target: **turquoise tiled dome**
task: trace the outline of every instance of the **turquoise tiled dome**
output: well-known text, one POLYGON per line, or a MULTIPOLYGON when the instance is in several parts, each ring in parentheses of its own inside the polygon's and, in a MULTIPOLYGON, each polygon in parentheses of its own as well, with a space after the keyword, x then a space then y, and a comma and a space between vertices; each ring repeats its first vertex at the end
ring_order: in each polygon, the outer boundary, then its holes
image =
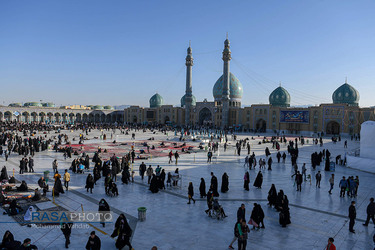
POLYGON ((28 103, 24 103, 24 107, 42 107, 42 104, 37 102, 26 102, 28 103))
POLYGON ((270 95, 269 98, 269 102, 272 106, 289 107, 291 98, 290 95, 287 90, 280 86, 274 90, 270 95))
MULTIPOLYGON (((184 107, 185 105, 185 98, 186 94, 181 98, 180 103, 181 101, 181 107, 184 107)), ((192 106, 196 106, 196 99, 194 95, 192 95, 192 106)))
POLYGON ((154 108, 159 107, 163 105, 163 100, 162 96, 157 93, 151 97, 149 102, 150 104, 150 108, 154 108))
POLYGON ((332 96, 333 103, 337 104, 342 103, 348 104, 352 106, 358 106, 360 97, 359 93, 355 88, 350 85, 346 83, 345 83, 335 90, 332 96))
MULTIPOLYGON (((243 89, 242 85, 238 79, 231 73, 230 74, 230 99, 233 100, 240 100, 242 97, 243 93, 243 89)), ((221 99, 223 90, 223 74, 216 82, 213 88, 213 94, 215 101, 217 101, 221 99)))

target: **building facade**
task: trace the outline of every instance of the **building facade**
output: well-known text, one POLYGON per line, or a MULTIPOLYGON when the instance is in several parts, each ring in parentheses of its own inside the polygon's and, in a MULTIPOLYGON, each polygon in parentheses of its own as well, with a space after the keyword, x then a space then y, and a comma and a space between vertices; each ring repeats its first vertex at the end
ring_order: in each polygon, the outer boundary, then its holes
POLYGON ((30 102, 23 105, 19 103, 13 103, 8 106, 0 106, 0 121, 32 122, 41 122, 53 124, 61 124, 59 123, 72 124, 79 122, 116 123, 123 124, 124 122, 124 112, 121 110, 115 110, 110 106, 103 106, 97 105, 90 109, 80 109, 76 108, 84 106, 64 106, 59 108, 50 102, 48 105, 41 105, 40 103, 30 102))
POLYGON ((227 38, 224 43, 223 58, 223 73, 215 83, 213 89, 214 101, 207 101, 197 102, 193 94, 192 74, 193 60, 192 50, 190 46, 187 50, 186 63, 186 87, 185 94, 181 99, 181 107, 175 107, 171 105, 164 105, 164 100, 159 94, 155 94, 150 100, 150 107, 132 106, 124 110, 124 123, 158 124, 172 124, 182 126, 210 126, 218 128, 230 128, 242 131, 273 132, 307 135, 317 133, 349 135, 360 133, 360 126, 364 121, 375 120, 375 107, 359 107, 359 92, 346 82, 335 90, 332 96, 332 103, 323 104, 304 108, 290 107, 291 96, 286 89, 281 86, 277 87, 269 96, 269 104, 254 104, 249 107, 241 107, 241 101, 243 93, 242 84, 230 70, 231 53, 229 40, 227 38))

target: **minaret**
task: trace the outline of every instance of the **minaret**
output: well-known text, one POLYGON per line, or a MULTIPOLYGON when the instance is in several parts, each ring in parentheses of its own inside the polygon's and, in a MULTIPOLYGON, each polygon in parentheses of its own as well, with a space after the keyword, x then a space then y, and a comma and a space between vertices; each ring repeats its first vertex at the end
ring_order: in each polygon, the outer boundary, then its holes
POLYGON ((188 126, 190 123, 190 115, 192 107, 192 69, 193 63, 192 50, 189 41, 189 46, 187 50, 186 63, 185 62, 186 68, 186 82, 185 101, 185 126, 188 126))
POLYGON ((222 60, 224 61, 223 74, 223 83, 222 104, 222 126, 221 124, 222 129, 226 128, 228 127, 229 109, 230 86, 230 62, 231 58, 230 43, 228 39, 228 35, 227 33, 227 37, 224 43, 225 47, 223 51, 223 55, 222 60))

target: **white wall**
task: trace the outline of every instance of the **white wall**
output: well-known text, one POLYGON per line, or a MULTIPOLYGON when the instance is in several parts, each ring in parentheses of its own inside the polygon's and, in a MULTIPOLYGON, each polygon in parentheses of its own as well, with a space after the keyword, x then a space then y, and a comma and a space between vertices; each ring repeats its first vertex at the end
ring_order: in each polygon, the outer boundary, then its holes
POLYGON ((365 121, 367 122, 362 123, 361 127, 360 138, 360 157, 366 158, 375 159, 375 122, 373 121, 365 121))

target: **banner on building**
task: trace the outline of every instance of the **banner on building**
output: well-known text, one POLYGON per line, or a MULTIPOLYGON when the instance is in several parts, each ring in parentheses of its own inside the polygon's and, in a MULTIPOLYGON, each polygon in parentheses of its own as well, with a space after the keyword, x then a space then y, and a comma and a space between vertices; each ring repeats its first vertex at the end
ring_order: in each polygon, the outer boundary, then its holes
POLYGON ((280 122, 283 123, 309 123, 309 111, 280 111, 280 122))

